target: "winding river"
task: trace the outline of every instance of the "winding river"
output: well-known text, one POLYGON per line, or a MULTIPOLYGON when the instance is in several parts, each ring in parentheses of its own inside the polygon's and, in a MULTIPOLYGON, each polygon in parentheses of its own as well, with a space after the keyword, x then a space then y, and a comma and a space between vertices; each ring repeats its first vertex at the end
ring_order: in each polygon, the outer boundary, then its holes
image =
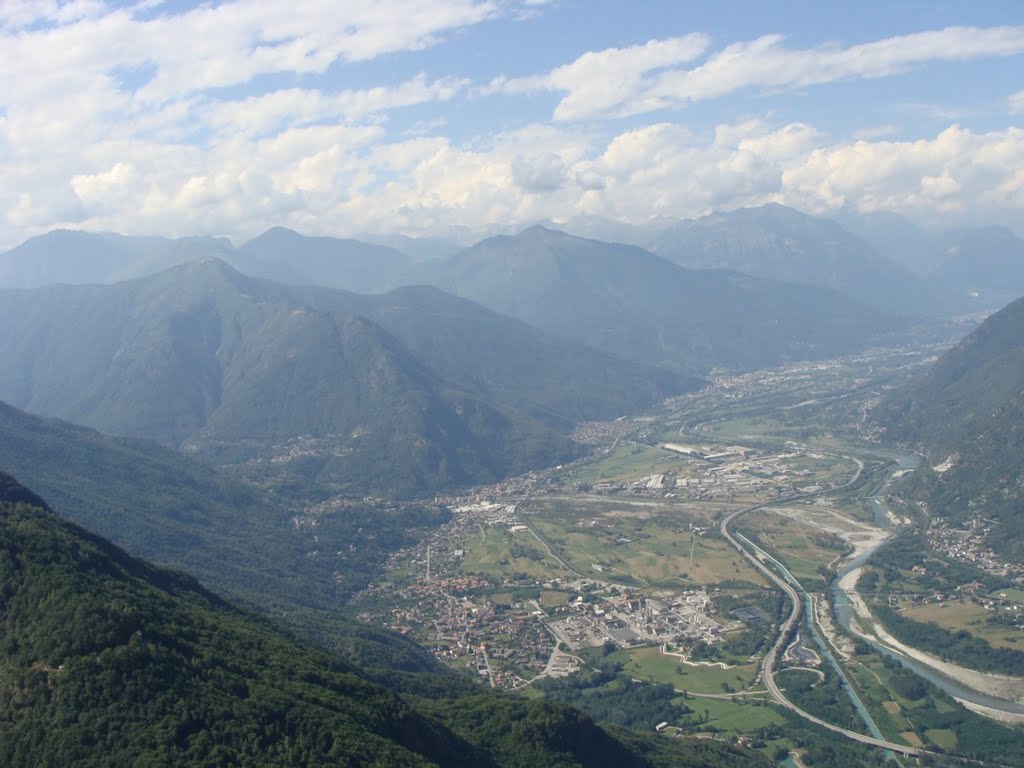
MULTIPOLYGON (((1024 705, 976 691, 963 685, 915 659, 873 641, 868 640, 878 651, 897 660, 905 667, 913 671, 956 699, 1003 712, 1024 715, 1024 705)), ((849 597, 840 585, 843 576, 864 565, 879 545, 875 545, 843 565, 831 585, 836 620, 849 632, 853 609, 849 597)), ((891 525, 883 499, 885 492, 892 481, 892 476, 880 484, 866 500, 873 513, 877 525, 885 530, 891 530, 891 525)), ((897 462, 896 471, 912 469, 918 465, 919 457, 909 454, 879 451, 878 454, 897 462)))

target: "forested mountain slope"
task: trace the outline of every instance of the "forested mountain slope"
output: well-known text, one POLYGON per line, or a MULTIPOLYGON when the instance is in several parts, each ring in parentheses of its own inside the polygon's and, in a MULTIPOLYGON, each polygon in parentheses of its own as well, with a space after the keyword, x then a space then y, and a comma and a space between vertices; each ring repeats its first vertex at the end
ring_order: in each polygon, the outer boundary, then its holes
POLYGON ((1019 299, 995 314, 943 356, 926 373, 906 387, 890 393, 875 410, 875 418, 885 426, 887 436, 918 446, 929 454, 932 466, 923 467, 905 484, 905 490, 927 500, 933 512, 961 522, 980 516, 990 523, 989 542, 1000 553, 1018 560, 1024 553, 1024 299, 1019 299))
POLYGON ((572 454, 571 444, 550 430, 507 415, 493 405, 443 382, 377 325, 361 316, 334 317, 276 297, 272 288, 237 273, 221 261, 209 260, 183 265, 151 277, 110 286, 59 286, 3 295, 0 323, 11 332, 0 339, 0 397, 21 408, 87 425, 111 434, 148 438, 198 451, 214 461, 234 463, 257 459, 340 489, 407 495, 453 484, 492 479, 572 454))

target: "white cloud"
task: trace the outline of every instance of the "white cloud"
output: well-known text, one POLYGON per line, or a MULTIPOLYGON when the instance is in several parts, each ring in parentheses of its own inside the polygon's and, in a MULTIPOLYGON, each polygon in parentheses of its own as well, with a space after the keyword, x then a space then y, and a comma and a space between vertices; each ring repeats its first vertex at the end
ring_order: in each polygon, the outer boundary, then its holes
POLYGON ((969 219, 968 213, 987 221, 1019 219, 1024 197, 1024 129, 978 133, 954 126, 930 138, 913 141, 857 140, 829 144, 814 127, 800 123, 781 125, 752 120, 722 125, 709 134, 695 134, 682 125, 663 123, 624 131, 608 139, 567 126, 535 125, 460 145, 444 137, 391 138, 377 125, 309 125, 261 138, 241 133, 227 135, 211 148, 201 148, 136 141, 99 144, 89 149, 86 159, 95 170, 71 173, 66 168, 50 169, 41 181, 34 166, 17 167, 0 185, 0 203, 7 214, 0 238, 69 225, 131 233, 187 234, 204 232, 246 238, 278 223, 312 233, 350 234, 361 231, 445 232, 449 227, 512 228, 542 219, 567 220, 579 214, 594 214, 641 224, 658 217, 694 217, 716 210, 777 201, 824 215, 846 206, 867 210, 886 209, 921 217, 942 216, 940 224, 969 219))
POLYGON ((1010 96, 1008 99, 1008 106, 1011 114, 1024 114, 1024 91, 1018 91, 1010 96))
MULTIPOLYGON (((411 115, 418 124, 391 129, 394 110, 463 98, 473 87, 464 77, 423 73, 382 84, 326 86, 314 75, 340 63, 429 46, 470 24, 543 6, 530 0, 378 0, 357 5, 311 0, 291 6, 231 1, 169 16, 156 3, 143 19, 132 7, 0 1, 0 248, 56 226, 171 235, 209 233, 245 238, 279 223, 312 233, 350 234, 361 231, 443 232, 450 227, 514 227, 534 221, 594 214, 636 223, 776 201, 823 213, 845 206, 910 213, 1019 220, 1024 201, 1024 134, 1016 128, 979 134, 957 126, 916 141, 894 141, 895 127, 862 131, 851 141, 834 140, 808 122, 779 122, 769 117, 727 122, 704 132, 667 120, 610 133, 609 123, 585 123, 586 118, 634 115, 751 88, 791 88, 839 79, 882 76, 931 61, 1007 54, 1024 49, 1022 28, 948 29, 849 47, 787 48, 779 37, 764 37, 709 53, 710 38, 696 34, 588 53, 544 75, 492 82, 490 91, 562 94, 553 121, 480 136, 458 124, 459 140, 438 135, 447 118, 422 109, 411 115), (270 91, 253 88, 253 81, 274 83, 270 91)), ((1008 98, 1010 111, 1024 112, 1023 91, 1008 98)))
POLYGON ((216 129, 229 132, 240 131, 258 135, 275 132, 289 126, 302 126, 323 121, 351 123, 395 109, 430 102, 443 102, 451 99, 468 86, 468 80, 448 78, 431 81, 422 74, 398 85, 329 93, 314 89, 284 89, 239 100, 226 100, 214 102, 202 111, 202 119, 216 129))
POLYGON ((847 204, 862 210, 894 210, 919 216, 934 216, 939 213, 985 212, 991 218, 1005 220, 1020 213, 1022 181, 1015 169, 1024 166, 1024 130, 1013 128, 979 134, 953 125, 932 139, 900 142, 889 141, 871 142, 862 141, 812 151, 800 164, 794 164, 786 171, 785 192, 794 203, 810 208, 831 209, 847 204))
POLYGON ((662 40, 653 40, 641 45, 585 53, 571 63, 558 68, 545 75, 507 80, 500 79, 491 85, 491 90, 500 90, 510 93, 525 93, 548 90, 567 92, 556 110, 556 119, 571 120, 611 111, 631 100, 643 89, 646 78, 653 71, 691 61, 704 52, 709 44, 709 38, 701 33, 684 36, 662 40))
POLYGON ((560 156, 550 152, 546 152, 532 157, 525 157, 518 155, 512 160, 511 167, 513 179, 527 193, 548 192, 559 189, 564 183, 566 179, 566 168, 560 156))
POLYGON ((97 88, 97 79, 104 79, 107 97, 120 91, 115 69, 151 68, 153 77, 133 94, 140 104, 159 103, 209 89, 245 84, 257 76, 280 73, 308 74, 321 73, 335 61, 364 61, 389 53, 420 49, 436 43, 445 33, 492 18, 499 12, 495 3, 477 0, 387 0, 339 5, 329 0, 306 0, 294 4, 234 2, 200 6, 185 13, 138 19, 123 7, 84 17, 65 24, 15 32, 5 27, 0 34, 0 43, 6 54, 0 58, 0 90, 6 103, 23 103, 97 88))
POLYGON ((751 41, 732 44, 708 57, 703 63, 689 70, 675 66, 693 60, 707 49, 708 39, 701 34, 650 42, 643 46, 589 53, 545 75, 494 83, 494 87, 511 92, 547 90, 566 93, 553 113, 556 120, 575 120, 636 115, 669 108, 679 109, 693 102, 717 98, 748 88, 790 89, 844 80, 889 76, 932 61, 956 61, 1024 53, 1024 26, 983 28, 955 27, 888 38, 874 42, 846 47, 835 44, 806 49, 786 48, 781 35, 766 35, 751 41))

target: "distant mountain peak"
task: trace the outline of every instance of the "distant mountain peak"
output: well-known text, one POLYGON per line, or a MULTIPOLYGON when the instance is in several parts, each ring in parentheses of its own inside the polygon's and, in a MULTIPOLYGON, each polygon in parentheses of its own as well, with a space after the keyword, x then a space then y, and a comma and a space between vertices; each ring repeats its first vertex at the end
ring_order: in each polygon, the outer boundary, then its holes
POLYGON ((257 242, 287 240, 303 238, 305 236, 298 232, 289 228, 279 225, 275 225, 248 241, 246 245, 257 242))
POLYGON ((535 224, 523 230, 519 235, 520 237, 527 236, 531 237, 542 236, 560 235, 561 236, 569 237, 571 236, 561 230, 541 224, 535 224))

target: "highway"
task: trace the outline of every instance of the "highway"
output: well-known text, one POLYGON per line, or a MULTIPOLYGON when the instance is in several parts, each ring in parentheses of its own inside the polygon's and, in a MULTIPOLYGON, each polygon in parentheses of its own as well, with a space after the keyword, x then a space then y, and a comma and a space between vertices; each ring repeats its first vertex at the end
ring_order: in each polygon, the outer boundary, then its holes
MULTIPOLYGON (((735 511, 724 517, 720 525, 721 535, 756 568, 786 593, 792 606, 790 614, 781 629, 778 637, 762 661, 761 676, 770 695, 779 704, 806 720, 858 742, 877 747, 910 757, 937 753, 880 739, 836 726, 803 710, 786 698, 783 692, 777 685, 774 677, 776 661, 800 619, 802 602, 795 588, 741 544, 729 530, 729 526, 742 515, 770 505, 790 502, 822 495, 822 490, 811 493, 799 494, 764 502, 735 511)), ((842 485, 824 492, 829 493, 839 491, 854 485, 859 479, 863 465, 858 461, 858 471, 851 480, 842 485)))

